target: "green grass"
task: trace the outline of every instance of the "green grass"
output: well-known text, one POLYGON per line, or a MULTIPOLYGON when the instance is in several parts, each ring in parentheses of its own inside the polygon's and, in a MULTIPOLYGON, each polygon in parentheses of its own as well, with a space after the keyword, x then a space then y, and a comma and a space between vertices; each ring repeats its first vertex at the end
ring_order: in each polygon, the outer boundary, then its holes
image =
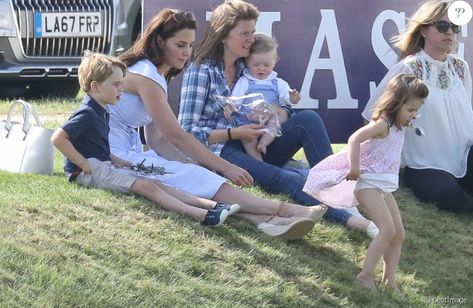
MULTIPOLYGON (((471 216, 461 216, 437 211, 432 205, 419 202, 403 187, 396 194, 407 231, 407 237, 401 258, 398 279, 404 294, 403 298, 383 289, 374 294, 355 286, 352 280, 360 270, 369 240, 365 235, 325 221, 317 225, 309 235, 298 241, 287 242, 265 236, 251 225, 240 220, 230 219, 223 227, 214 229, 203 227, 191 219, 159 209, 144 199, 95 189, 87 189, 67 182, 61 174, 62 164, 60 155, 56 153, 54 176, 22 175, 0 172, 0 307, 158 307, 178 307, 199 306, 224 307, 425 307, 428 299, 466 298, 469 307, 473 301, 473 239, 471 235, 471 216)), ((60 119, 48 118, 44 125, 55 129, 78 104, 64 102, 34 102, 40 115, 57 115, 60 119)), ((4 120, 9 104, 0 101, 0 118, 4 120)), ((273 198, 283 197, 267 195, 257 188, 250 188, 252 193, 273 198)), ((382 273, 379 265, 377 275, 382 273)))
MULTIPOLYGON (((32 101, 35 108, 38 114, 47 118, 52 117, 61 118, 66 118, 74 111, 75 111, 80 104, 82 98, 78 97, 78 98, 71 100, 42 100, 32 101)), ((8 112, 10 108, 10 102, 0 101, 0 115, 2 120, 5 120, 8 112)), ((18 111, 20 109, 16 108, 16 114, 19 114, 18 111)))

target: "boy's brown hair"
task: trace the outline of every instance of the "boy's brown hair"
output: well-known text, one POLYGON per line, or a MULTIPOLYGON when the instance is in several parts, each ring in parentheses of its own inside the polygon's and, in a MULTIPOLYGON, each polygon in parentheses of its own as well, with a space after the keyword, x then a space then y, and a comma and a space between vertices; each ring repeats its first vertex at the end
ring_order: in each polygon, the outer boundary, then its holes
POLYGON ((124 63, 117 58, 110 56, 86 50, 84 53, 81 63, 78 70, 78 75, 79 83, 81 88, 84 92, 88 92, 92 81, 96 81, 100 83, 106 80, 110 76, 112 75, 114 66, 121 69, 124 76, 128 67, 124 63))

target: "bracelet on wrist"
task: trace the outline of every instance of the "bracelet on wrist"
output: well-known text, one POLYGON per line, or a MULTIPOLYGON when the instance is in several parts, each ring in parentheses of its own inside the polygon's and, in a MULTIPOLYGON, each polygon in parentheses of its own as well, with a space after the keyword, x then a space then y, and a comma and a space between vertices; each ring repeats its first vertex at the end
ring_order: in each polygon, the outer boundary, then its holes
POLYGON ((231 133, 231 128, 227 128, 228 139, 231 140, 233 140, 231 133))

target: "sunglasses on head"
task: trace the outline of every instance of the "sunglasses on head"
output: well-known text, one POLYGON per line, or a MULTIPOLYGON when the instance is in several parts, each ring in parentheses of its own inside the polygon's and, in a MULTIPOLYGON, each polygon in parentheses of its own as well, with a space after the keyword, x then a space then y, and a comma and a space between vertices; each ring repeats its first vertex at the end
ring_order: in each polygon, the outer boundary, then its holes
POLYGON ((450 22, 444 20, 440 20, 431 24, 431 25, 435 25, 437 30, 441 33, 445 33, 448 32, 449 28, 451 28, 453 33, 457 34, 458 33, 459 33, 461 29, 460 26, 450 22))
POLYGON ((195 17, 193 13, 188 11, 174 10, 172 10, 172 17, 176 22, 180 23, 189 20, 195 21, 195 17))

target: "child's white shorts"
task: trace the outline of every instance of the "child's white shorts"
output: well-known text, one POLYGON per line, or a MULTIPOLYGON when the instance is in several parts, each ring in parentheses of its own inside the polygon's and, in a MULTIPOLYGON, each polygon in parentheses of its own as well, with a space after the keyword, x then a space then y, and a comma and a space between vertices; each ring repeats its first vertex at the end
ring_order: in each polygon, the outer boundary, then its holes
POLYGON ((399 178, 398 174, 362 174, 357 181, 354 191, 356 192, 362 189, 376 189, 380 191, 385 194, 393 192, 398 189, 398 182, 399 178))

